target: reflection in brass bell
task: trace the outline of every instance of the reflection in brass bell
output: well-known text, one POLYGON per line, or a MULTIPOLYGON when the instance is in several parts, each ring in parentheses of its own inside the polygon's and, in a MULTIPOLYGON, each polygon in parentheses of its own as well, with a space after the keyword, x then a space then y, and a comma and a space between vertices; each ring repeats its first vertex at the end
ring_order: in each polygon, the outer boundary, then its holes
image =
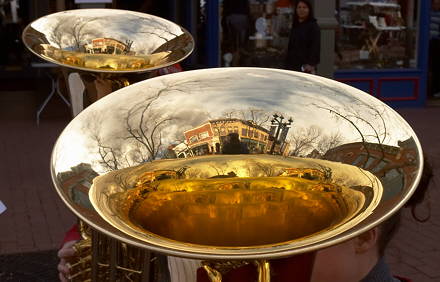
POLYGON ((375 207, 382 194, 382 187, 379 180, 369 172, 356 167, 329 161, 297 158, 260 154, 238 154, 191 157, 186 159, 162 160, 108 173, 95 179, 89 194, 92 203, 101 216, 122 231, 136 238, 151 244, 178 245, 184 248, 199 249, 214 253, 219 247, 237 251, 248 248, 268 248, 305 245, 324 238, 339 234, 367 217, 375 207))
POLYGON ((176 241, 213 246, 242 247, 280 243, 297 239, 328 229, 338 224, 358 210, 356 204, 365 201, 361 192, 318 180, 311 180, 286 176, 277 177, 259 177, 179 180, 173 179, 159 181, 135 188, 125 195, 132 203, 127 215, 133 223, 138 225, 147 231, 176 241), (355 204, 348 200, 356 200, 355 204))
MULTIPOLYGON (((143 81, 119 90, 88 107, 67 126, 54 147, 51 164, 52 174, 57 191, 69 207, 93 228, 131 245, 171 256, 209 261, 259 261, 260 278, 267 281, 270 271, 265 261, 307 253, 339 243, 354 237, 386 220, 404 204, 415 190, 421 175, 423 159, 420 144, 413 130, 397 113, 373 97, 347 85, 317 76, 288 71, 257 68, 218 68, 185 72, 143 81), (83 181, 72 187, 71 182, 79 179, 83 181)), ((213 279, 219 276, 212 270, 213 279)))
POLYGON ((124 10, 106 9, 79 9, 50 14, 31 23, 24 29, 22 36, 24 44, 35 54, 43 59, 53 63, 73 69, 96 72, 117 73, 126 73, 143 72, 165 67, 176 63, 186 58, 193 51, 194 43, 192 36, 183 28, 169 21, 155 16, 142 13, 124 10))

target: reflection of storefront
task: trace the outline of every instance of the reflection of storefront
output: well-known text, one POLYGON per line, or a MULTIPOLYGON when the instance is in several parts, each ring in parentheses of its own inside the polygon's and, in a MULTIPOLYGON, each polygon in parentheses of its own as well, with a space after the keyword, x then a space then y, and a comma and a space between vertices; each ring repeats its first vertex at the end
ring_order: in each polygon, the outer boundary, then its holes
POLYGON ((290 27, 292 19, 292 12, 290 1, 281 0, 275 1, 239 0, 223 0, 220 4, 220 36, 221 40, 220 45, 220 58, 222 66, 255 66, 279 68, 283 66, 283 60, 287 46, 290 27), (243 21, 235 20, 242 16, 243 21), (246 9, 238 5, 247 5, 246 9))
MULTIPOLYGON (((197 127, 191 129, 184 132, 185 140, 184 142, 172 148, 177 157, 185 157, 189 156, 221 153, 225 147, 230 142, 231 134, 236 134, 240 143, 242 153, 268 153, 271 149, 273 141, 268 130, 249 121, 233 118, 211 120, 197 127)), ((274 147, 273 153, 277 154, 288 155, 289 145, 287 142, 283 142, 281 145, 277 143, 274 147)))
POLYGON ((413 0, 374 1, 368 0, 337 0, 339 28, 336 33, 335 79, 360 89, 395 106, 423 105, 426 97, 427 57, 427 48, 428 6, 427 1, 413 0))
POLYGON ((220 153, 226 141, 226 136, 232 133, 237 133, 241 143, 248 146, 247 147, 250 153, 263 152, 267 146, 269 134, 266 129, 243 120, 231 118, 232 119, 223 119, 211 120, 201 126, 188 130, 184 132, 185 137, 185 141, 188 145, 188 148, 197 155, 220 153))
MULTIPOLYGON (((85 45, 85 50, 87 53, 104 54, 127 54, 129 51, 129 45, 126 44, 119 41, 115 39, 109 38, 94 38, 91 43, 85 45)), ((130 44, 130 41, 126 43, 130 44)), ((130 54, 133 55, 135 54, 130 54)))
MULTIPOLYGON (((335 79, 360 89, 380 99, 393 106, 421 106, 425 104, 426 93, 429 14, 430 1, 412 0, 335 0, 336 14, 339 25, 336 31, 336 44, 322 37, 321 51, 335 48, 334 75, 335 79)), ((292 8, 288 4, 292 1, 272 0, 249 0, 249 27, 244 47, 238 51, 233 47, 227 33, 222 9, 224 1, 207 1, 207 22, 210 26, 206 34, 209 40, 207 54, 210 59, 207 65, 211 67, 220 66, 256 66, 281 68, 284 60, 288 33, 290 29, 292 8)), ((329 18, 318 18, 318 22, 321 26, 321 35, 329 18)), ((315 0, 315 15, 321 14, 319 2, 315 0)), ((326 59, 322 56, 321 61, 326 59)))

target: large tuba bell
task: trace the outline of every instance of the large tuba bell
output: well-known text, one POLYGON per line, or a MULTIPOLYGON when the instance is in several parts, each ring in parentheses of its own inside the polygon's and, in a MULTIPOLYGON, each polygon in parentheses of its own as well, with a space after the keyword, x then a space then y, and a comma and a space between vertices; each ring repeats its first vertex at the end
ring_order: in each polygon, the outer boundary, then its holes
MULTIPOLYGON (((197 259, 210 281, 219 281, 238 265, 254 265, 259 281, 277 281, 275 272, 271 272, 271 262, 276 259, 304 254, 350 239, 383 222, 404 205, 416 188, 421 175, 423 159, 420 144, 413 130, 397 113, 380 101, 357 89, 329 79, 302 73, 264 68, 219 68, 185 72, 149 79, 114 92, 93 104, 77 116, 65 129, 54 146, 51 162, 51 171, 56 190, 69 208, 93 230, 95 270, 94 282, 104 280, 97 273, 99 269, 108 269, 106 279, 129 280, 120 274, 126 267, 123 263, 140 263, 145 269, 151 267, 149 251, 175 257, 197 259), (113 248, 94 241, 96 237, 105 235, 111 242, 122 242, 121 246, 113 248), (135 251, 148 250, 144 257, 134 256, 135 251), (102 262, 100 251, 113 259, 102 262)), ((131 280, 140 281, 148 276, 144 272, 131 280)), ((138 268, 131 271, 136 275, 143 272, 138 268)))
MULTIPOLYGON (((22 38, 25 45, 34 54, 47 61, 63 67, 65 74, 68 78, 72 100, 78 99, 82 102, 82 91, 77 92, 78 87, 72 84, 82 83, 84 88, 89 92, 89 102, 93 102, 112 91, 126 86, 131 83, 146 79, 152 71, 171 66, 181 61, 191 54, 194 48, 194 40, 190 33, 183 28, 167 20, 151 15, 132 11, 111 9, 80 9, 60 12, 48 15, 38 19, 27 26, 23 31, 22 38), (108 83, 109 90, 102 94, 94 83, 98 81, 108 83)), ((77 110, 73 101, 74 107, 74 116, 83 108, 77 110)))

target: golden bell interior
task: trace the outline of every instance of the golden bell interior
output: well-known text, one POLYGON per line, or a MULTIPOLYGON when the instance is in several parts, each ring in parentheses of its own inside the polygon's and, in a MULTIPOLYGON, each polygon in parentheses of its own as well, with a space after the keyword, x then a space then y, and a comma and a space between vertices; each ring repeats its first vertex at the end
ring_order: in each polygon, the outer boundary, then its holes
POLYGON ((197 180, 164 180, 156 187, 146 186, 137 188, 130 192, 127 198, 133 201, 128 216, 132 223, 138 225, 147 231, 177 241, 204 245, 241 247, 280 243, 311 235, 340 223, 346 218, 351 216, 357 210, 354 206, 358 201, 350 202, 351 197, 362 198, 362 193, 332 184, 321 183, 317 181, 287 177, 261 177, 259 178, 232 178, 197 180), (169 192, 166 186, 178 187, 179 191, 169 192))

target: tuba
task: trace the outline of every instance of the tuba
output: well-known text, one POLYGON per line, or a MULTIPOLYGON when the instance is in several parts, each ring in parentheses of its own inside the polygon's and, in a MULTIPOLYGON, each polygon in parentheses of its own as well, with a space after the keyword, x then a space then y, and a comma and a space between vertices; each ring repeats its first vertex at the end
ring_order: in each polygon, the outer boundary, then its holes
POLYGON ((84 102, 83 95, 83 89, 87 90, 88 103, 91 103, 111 92, 154 75, 154 71, 169 67, 181 61, 191 54, 194 48, 194 40, 190 33, 183 28, 167 20, 151 15, 132 11, 112 9, 79 9, 54 13, 38 19, 27 26, 23 31, 22 39, 26 47, 33 53, 45 61, 61 66, 69 87, 72 103, 74 116, 82 110, 84 102))
MULTIPOLYGON (((194 49, 194 39, 188 31, 172 22, 152 15, 132 11, 112 9, 78 9, 51 14, 38 19, 28 25, 23 31, 22 39, 26 47, 34 54, 43 60, 61 67, 69 87, 73 116, 77 115, 87 103, 83 96, 84 89, 89 96, 89 103, 96 101, 101 97, 96 88, 96 82, 105 82, 110 91, 122 88, 136 82, 153 76, 155 71, 170 67, 188 57, 194 49)), ((75 247, 77 255, 70 263, 72 281, 147 281, 152 274, 149 266, 157 264, 158 258, 148 251, 144 251, 108 236, 100 229, 90 228, 90 224, 79 216, 79 223, 82 239, 75 247)), ((97 175, 91 170, 84 170, 81 165, 77 168, 86 174, 79 176, 75 174, 63 173, 59 175, 64 181, 74 181, 69 189, 63 184, 68 194, 84 204, 85 209, 80 208, 87 214, 96 216, 96 212, 89 213, 90 203, 84 189, 88 189, 87 184, 97 175)))
POLYGON ((352 238, 380 224, 401 208, 414 192, 421 176, 423 159, 421 146, 415 133, 400 115, 377 99, 359 90, 336 81, 313 75, 290 71, 260 68, 218 68, 183 72, 149 79, 118 90, 92 104, 70 122, 59 137, 53 149, 51 160, 51 173, 56 190, 65 203, 90 229, 84 236, 91 237, 84 249, 91 249, 90 260, 76 264, 87 268, 78 277, 88 272, 91 281, 166 281, 157 262, 164 258, 183 261, 196 260, 199 264, 193 269, 200 281, 227 281, 229 274, 241 267, 248 267, 257 281, 278 281, 274 262, 283 258, 301 256, 352 238))

